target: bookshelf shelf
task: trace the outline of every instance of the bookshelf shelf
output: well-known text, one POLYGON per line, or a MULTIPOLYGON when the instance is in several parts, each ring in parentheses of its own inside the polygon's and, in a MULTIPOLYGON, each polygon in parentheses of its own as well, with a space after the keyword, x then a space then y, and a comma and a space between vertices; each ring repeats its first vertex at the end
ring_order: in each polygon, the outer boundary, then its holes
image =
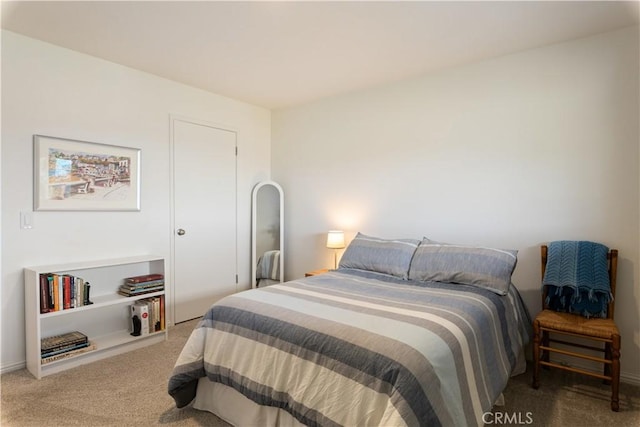
MULTIPOLYGON (((159 273, 165 275, 165 261, 162 257, 150 255, 139 256, 65 264, 48 265, 24 268, 27 368, 38 379, 70 368, 163 341, 167 339, 166 320, 164 330, 138 336, 131 336, 131 306, 138 300, 154 297, 164 297, 168 284, 165 277, 164 290, 128 297, 116 293, 125 277, 159 273), (73 308, 42 313, 40 302, 41 295, 40 274, 51 274, 79 276, 91 283, 90 300, 94 303, 73 308), (80 330, 96 348, 92 350, 42 364, 41 359, 41 338, 65 333, 80 330)), ((163 307, 162 314, 166 319, 166 308, 163 307)))
POLYGON ((127 303, 132 303, 138 300, 156 296, 164 295, 165 291, 160 291, 158 292, 148 293, 140 295, 128 297, 116 294, 106 295, 102 295, 94 298, 92 297, 93 304, 70 309, 40 314, 42 318, 46 318, 70 314, 70 312, 76 312, 88 310, 93 310, 98 308, 127 303))

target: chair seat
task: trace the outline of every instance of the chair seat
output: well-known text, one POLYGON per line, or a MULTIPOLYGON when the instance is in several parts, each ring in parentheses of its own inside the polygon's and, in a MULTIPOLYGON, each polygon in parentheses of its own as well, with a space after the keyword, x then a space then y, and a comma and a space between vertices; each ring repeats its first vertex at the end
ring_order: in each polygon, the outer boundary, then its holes
POLYGON ((536 321, 538 321, 541 327, 571 333, 596 337, 604 339, 610 339, 615 335, 620 335, 617 327, 613 319, 593 318, 586 318, 579 315, 549 310, 545 309, 536 316, 536 321))

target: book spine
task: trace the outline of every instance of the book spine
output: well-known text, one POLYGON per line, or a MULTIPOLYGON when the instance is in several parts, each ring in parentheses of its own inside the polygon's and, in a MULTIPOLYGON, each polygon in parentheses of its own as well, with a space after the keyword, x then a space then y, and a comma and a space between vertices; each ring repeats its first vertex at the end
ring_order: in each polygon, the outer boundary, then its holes
POLYGON ((62 339, 58 341, 45 343, 41 343, 41 355, 52 351, 56 351, 65 348, 67 348, 78 345, 86 344, 89 341, 85 338, 83 339, 62 339))
POLYGON ((135 293, 134 294, 128 293, 120 290, 116 292, 118 294, 125 297, 134 297, 149 294, 151 294, 158 291, 151 291, 135 293))
POLYGON ((143 282, 137 284, 129 283, 122 284, 121 287, 134 288, 153 287, 152 286, 164 285, 164 280, 153 280, 155 281, 143 282))
POLYGON ((75 277, 73 276, 69 276, 70 286, 70 306, 71 308, 75 308, 77 306, 76 301, 76 296, 75 277))
POLYGON ((132 295, 134 295, 152 292, 158 291, 164 289, 164 286, 155 286, 157 287, 152 287, 136 289, 131 289, 119 287, 119 291, 132 295))
POLYGON ((40 284, 39 282, 40 288, 40 313, 45 313, 49 312, 49 301, 48 292, 49 286, 47 276, 46 274, 40 274, 39 278, 40 284))
POLYGON ((153 301, 154 309, 154 330, 156 331, 160 331, 161 329, 160 314, 160 301, 159 297, 154 297, 153 301))
POLYGON ((52 274, 51 278, 52 278, 53 295, 54 303, 54 311, 56 311, 60 310, 59 303, 59 288, 58 277, 56 274, 52 274))
POLYGON ((162 295, 158 298, 160 298, 160 326, 161 326, 160 330, 165 330, 165 312, 164 295, 162 295))
POLYGON ((151 314, 150 317, 150 332, 155 332, 156 330, 156 323, 157 311, 155 302, 156 298, 150 298, 148 302, 150 309, 151 314))
POLYGON ((129 283, 134 284, 138 283, 151 281, 156 280, 160 280, 164 278, 165 277, 161 274, 149 274, 147 275, 131 277, 125 279, 125 283, 129 283))
POLYGON ((55 309, 54 297, 53 286, 53 278, 51 274, 47 274, 47 280, 49 288, 48 293, 49 300, 48 303, 49 311, 54 311, 55 309))
POLYGON ((63 300, 63 309, 70 309, 71 307, 71 296, 70 283, 69 276, 65 275, 61 277, 63 284, 64 299, 63 300))
POLYGON ((62 277, 56 274, 58 286, 58 299, 59 297, 58 306, 58 310, 63 310, 64 308, 64 281, 62 277))
POLYGON ((84 304, 84 279, 78 277, 77 276, 75 280, 78 293, 77 300, 78 306, 83 306, 84 304))

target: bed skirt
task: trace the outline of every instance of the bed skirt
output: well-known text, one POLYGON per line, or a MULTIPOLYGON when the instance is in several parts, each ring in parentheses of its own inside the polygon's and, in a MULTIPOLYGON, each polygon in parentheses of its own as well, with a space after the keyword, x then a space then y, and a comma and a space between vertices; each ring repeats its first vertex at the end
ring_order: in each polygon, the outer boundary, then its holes
POLYGON ((235 426, 259 426, 300 427, 305 426, 283 409, 259 405, 246 397, 231 387, 211 381, 206 377, 199 379, 196 396, 193 402, 193 408, 210 412, 227 422, 235 426))

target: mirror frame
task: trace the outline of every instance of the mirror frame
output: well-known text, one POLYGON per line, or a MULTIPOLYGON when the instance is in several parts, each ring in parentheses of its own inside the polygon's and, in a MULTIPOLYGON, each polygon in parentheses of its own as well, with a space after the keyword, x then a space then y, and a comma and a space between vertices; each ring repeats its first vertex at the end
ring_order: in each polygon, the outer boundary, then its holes
POLYGON ((282 187, 276 182, 267 180, 257 183, 252 190, 252 213, 251 217, 252 221, 251 228, 251 287, 256 289, 256 270, 258 258, 256 252, 257 204, 258 191, 265 186, 272 186, 277 190, 279 195, 280 215, 279 221, 280 223, 279 237, 280 243, 280 256, 279 260, 280 266, 280 283, 284 282, 284 193, 282 187))

